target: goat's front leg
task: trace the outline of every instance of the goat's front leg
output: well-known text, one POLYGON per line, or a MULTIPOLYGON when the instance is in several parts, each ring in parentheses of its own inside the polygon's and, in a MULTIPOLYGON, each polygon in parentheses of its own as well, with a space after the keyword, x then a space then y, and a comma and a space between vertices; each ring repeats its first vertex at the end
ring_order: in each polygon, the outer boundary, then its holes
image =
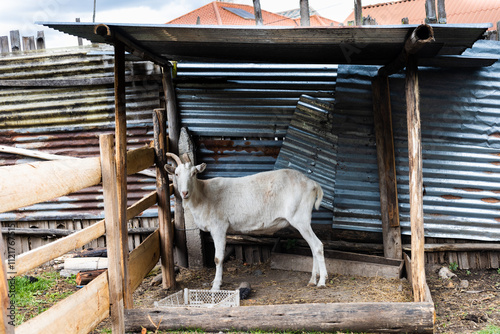
POLYGON ((216 267, 216 272, 214 282, 213 280, 212 290, 219 290, 222 283, 223 267, 224 254, 225 250, 226 240, 226 230, 216 229, 211 231, 211 235, 214 242, 215 250, 215 256, 214 260, 216 267))

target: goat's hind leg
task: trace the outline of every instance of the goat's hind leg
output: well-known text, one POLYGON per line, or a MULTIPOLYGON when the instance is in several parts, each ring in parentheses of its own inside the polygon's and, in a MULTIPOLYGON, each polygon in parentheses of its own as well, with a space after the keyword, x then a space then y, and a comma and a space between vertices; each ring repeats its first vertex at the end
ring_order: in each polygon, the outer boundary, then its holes
POLYGON ((224 254, 225 250, 226 240, 226 235, 225 231, 211 231, 211 235, 214 242, 215 250, 215 256, 214 260, 216 267, 216 272, 214 280, 212 286, 212 290, 219 290, 222 283, 223 267, 224 254))

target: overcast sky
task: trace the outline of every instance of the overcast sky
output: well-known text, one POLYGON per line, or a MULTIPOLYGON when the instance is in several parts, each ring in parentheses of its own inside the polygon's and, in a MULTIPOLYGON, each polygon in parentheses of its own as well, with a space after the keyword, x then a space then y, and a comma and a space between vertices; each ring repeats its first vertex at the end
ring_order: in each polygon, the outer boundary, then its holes
MULTIPOLYGON (((34 24, 39 21, 64 22, 74 22, 78 16, 82 22, 92 22, 94 0, 0 0, 0 36, 8 36, 11 30, 20 30, 22 36, 36 36, 38 30, 44 30, 46 39, 46 48, 52 48, 77 45, 77 38, 65 35, 46 27, 34 24)), ((159 24, 164 23, 211 2, 210 0, 97 0, 95 22, 108 23, 144 23, 159 24)), ((309 5, 316 10, 323 16, 341 22, 348 16, 353 9, 354 0, 309 0, 309 5)), ((275 12, 298 8, 300 0, 260 0, 262 9, 275 12)), ((386 2, 382 0, 363 0, 363 5, 386 2)), ((232 2, 252 5, 252 0, 237 0, 232 2)))

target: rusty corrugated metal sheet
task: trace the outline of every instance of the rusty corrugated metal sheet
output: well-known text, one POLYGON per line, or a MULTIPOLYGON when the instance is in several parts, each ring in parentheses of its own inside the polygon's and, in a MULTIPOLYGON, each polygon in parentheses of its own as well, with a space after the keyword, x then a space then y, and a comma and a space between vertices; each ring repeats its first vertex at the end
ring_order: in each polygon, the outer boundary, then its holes
MULTIPOLYGON (((455 70, 422 68, 419 74, 422 130, 424 189, 424 209, 425 235, 431 237, 499 241, 500 237, 500 116, 500 65, 497 61, 493 66, 480 69, 469 69, 455 70)), ((336 110, 345 122, 339 129, 339 145, 335 192, 334 228, 368 231, 381 231, 377 164, 372 112, 371 77, 376 74, 377 67, 357 66, 340 66, 337 84, 337 99, 336 110)), ((390 80, 396 159, 399 207, 403 234, 410 234, 409 209, 406 113, 403 75, 394 75, 390 80)), ((500 55, 500 46, 497 42, 479 41, 468 53, 476 55, 500 55)))
MULTIPOLYGON (((100 48, 86 47, 65 50, 18 54, 13 54, 0 58, 0 144, 21 148, 38 150, 47 153, 80 157, 99 156, 99 134, 114 133, 114 96, 113 81, 114 73, 113 56, 100 48)), ((127 137, 129 149, 140 147, 150 142, 153 138, 152 113, 154 108, 158 108, 160 101, 160 86, 158 69, 148 61, 127 62, 126 73, 128 80, 126 91, 127 107, 127 137)), ((41 203, 12 212, 0 214, 0 220, 6 221, 72 219, 103 219, 102 187, 96 186, 45 203, 41 203)), ((129 205, 155 189, 155 179, 135 175, 128 178, 129 205)), ((31 162, 37 159, 10 154, 0 153, 0 166, 12 165, 31 162)), ((158 214, 153 210, 148 210, 144 216, 154 216, 158 214)))

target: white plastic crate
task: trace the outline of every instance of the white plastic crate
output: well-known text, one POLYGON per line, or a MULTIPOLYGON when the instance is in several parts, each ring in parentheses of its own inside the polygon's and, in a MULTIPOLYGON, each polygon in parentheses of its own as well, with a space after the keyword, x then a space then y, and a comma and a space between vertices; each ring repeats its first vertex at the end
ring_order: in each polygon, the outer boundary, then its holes
POLYGON ((177 292, 159 301, 153 303, 156 308, 177 307, 203 307, 207 308, 216 307, 234 307, 240 305, 240 299, 239 290, 220 290, 216 291, 212 290, 195 290, 186 288, 186 289, 177 292))

